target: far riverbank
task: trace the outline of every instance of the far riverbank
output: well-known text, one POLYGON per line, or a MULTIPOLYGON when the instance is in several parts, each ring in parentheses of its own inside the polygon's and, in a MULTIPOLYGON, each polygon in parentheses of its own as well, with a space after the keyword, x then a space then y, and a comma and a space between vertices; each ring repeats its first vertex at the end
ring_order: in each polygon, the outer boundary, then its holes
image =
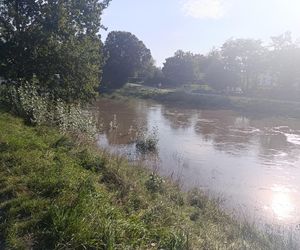
POLYGON ((112 95, 116 94, 126 96, 136 97, 146 99, 152 99, 165 104, 170 104, 183 107, 190 108, 215 109, 229 109, 244 112, 265 115, 263 114, 274 115, 287 116, 296 118, 300 118, 300 102, 290 101, 286 101, 271 99, 256 98, 240 96, 234 96, 214 94, 193 93, 182 89, 163 89, 144 86, 136 84, 131 84, 129 83, 119 90, 115 91, 112 95))

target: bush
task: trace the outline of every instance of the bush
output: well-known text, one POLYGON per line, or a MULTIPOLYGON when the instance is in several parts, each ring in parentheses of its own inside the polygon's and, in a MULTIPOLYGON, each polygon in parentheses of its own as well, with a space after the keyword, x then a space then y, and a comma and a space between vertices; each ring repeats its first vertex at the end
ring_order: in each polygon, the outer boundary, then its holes
POLYGON ((13 111, 13 112, 22 117, 28 122, 32 124, 44 124, 48 119, 47 114, 48 116, 48 99, 49 99, 46 95, 42 95, 38 93, 36 82, 30 84, 27 82, 22 82, 17 85, 14 83, 8 83, 7 85, 3 85, 1 91, 1 99, 3 103, 13 111))
POLYGON ((95 137, 96 131, 96 127, 94 119, 90 112, 84 110, 78 105, 72 105, 66 104, 62 101, 58 101, 54 106, 54 113, 53 111, 54 116, 53 120, 55 121, 56 125, 58 125, 61 132, 65 133, 69 132, 77 134, 79 133, 83 133, 87 135, 91 138, 95 137))
POLYGON ((87 111, 83 110, 80 104, 68 104, 59 99, 55 100, 48 94, 39 89, 36 81, 35 80, 31 83, 25 82, 20 82, 19 84, 3 85, 0 90, 0 101, 14 113, 24 118, 29 123, 35 125, 50 125, 58 126, 61 132, 64 133, 70 132, 76 134, 84 133, 90 137, 93 137, 96 133, 96 127, 92 115, 87 111))

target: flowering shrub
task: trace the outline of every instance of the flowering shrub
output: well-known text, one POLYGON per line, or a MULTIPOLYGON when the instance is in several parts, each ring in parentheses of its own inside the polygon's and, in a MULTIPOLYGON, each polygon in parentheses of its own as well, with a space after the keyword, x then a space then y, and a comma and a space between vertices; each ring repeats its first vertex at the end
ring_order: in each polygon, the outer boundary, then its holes
POLYGON ((92 138, 95 136, 96 132, 97 132, 95 123, 94 118, 91 113, 87 111, 82 109, 79 105, 71 104, 73 105, 68 105, 61 101, 58 101, 55 106, 55 117, 56 123, 59 127, 60 131, 64 133, 69 132, 78 133, 82 133, 86 134, 92 138))

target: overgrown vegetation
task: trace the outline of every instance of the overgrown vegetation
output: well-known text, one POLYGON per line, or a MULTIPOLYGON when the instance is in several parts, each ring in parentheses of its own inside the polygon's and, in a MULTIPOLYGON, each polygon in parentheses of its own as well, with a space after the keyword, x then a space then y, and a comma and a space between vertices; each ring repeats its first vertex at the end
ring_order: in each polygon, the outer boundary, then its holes
POLYGON ((89 111, 84 111, 80 104, 69 104, 59 99, 54 99, 49 93, 41 92, 39 89, 39 85, 34 82, 29 83, 25 81, 18 86, 12 85, 3 85, 0 91, 0 101, 9 108, 12 113, 24 118, 27 123, 35 125, 49 125, 58 127, 61 133, 71 133, 74 135, 79 135, 83 133, 85 137, 88 136, 93 139, 96 133, 96 127, 92 116, 89 111))
POLYGON ((293 245, 274 236, 263 235, 247 224, 239 224, 221 211, 216 204, 198 191, 187 194, 181 192, 178 187, 139 166, 131 166, 124 159, 112 157, 98 150, 91 144, 81 141, 80 145, 68 136, 63 136, 54 129, 42 126, 29 127, 25 125, 22 119, 17 119, 1 110, 0 119, 0 236, 4 249, 169 249, 293 249, 293 245))
MULTIPOLYGON (((217 204, 199 191, 184 193, 170 181, 148 171, 141 166, 132 166, 125 160, 98 150, 91 140, 96 132, 92 118, 82 107, 96 96, 102 74, 103 65, 106 59, 106 83, 113 83, 117 87, 122 86, 130 76, 137 77, 143 73, 149 84, 163 79, 162 71, 154 66, 150 50, 132 34, 124 32, 114 32, 109 35, 104 49, 99 35, 102 11, 109 5, 110 0, 58 1, 5 0, 0 2, 0 74, 1 78, 0 93, 0 112, 0 248, 7 249, 227 249, 298 249, 292 241, 286 241, 275 235, 263 234, 247 223, 239 223, 221 211, 217 204), (151 74, 146 75, 147 68, 151 70, 151 74)), ((198 66, 202 56, 181 52, 174 55, 179 58, 166 60, 171 64, 168 70, 164 70, 170 81, 175 77, 178 85, 188 77, 188 83, 201 82, 203 75, 198 66), (182 75, 183 66, 176 64, 178 59, 187 63, 186 72, 182 75)), ((183 91, 146 90, 142 92, 144 96, 168 97, 165 100, 184 102, 187 95, 192 103, 199 104, 199 99, 183 91)), ((137 142, 137 148, 143 153, 156 150, 157 138, 151 134, 137 142)), ((219 105, 226 106, 232 102, 221 96, 219 105)), ((228 69, 235 68, 239 55, 234 54, 234 60, 228 69)), ((242 62, 242 71, 238 68, 239 72, 248 72, 245 68, 248 62, 242 62)), ((118 125, 115 118, 110 127, 116 130, 118 125)), ((201 103, 210 106, 210 101, 202 99, 201 103)), ((289 54, 294 52, 294 46, 288 46, 289 54)), ((297 86, 296 76, 290 84, 297 86)), ((288 37, 281 37, 285 42, 288 37)))

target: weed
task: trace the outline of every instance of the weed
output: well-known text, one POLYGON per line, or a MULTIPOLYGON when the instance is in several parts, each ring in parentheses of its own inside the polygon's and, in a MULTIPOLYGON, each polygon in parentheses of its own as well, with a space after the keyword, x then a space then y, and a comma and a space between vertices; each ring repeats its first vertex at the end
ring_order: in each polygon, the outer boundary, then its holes
POLYGON ((151 173, 149 177, 145 183, 145 185, 148 191, 153 192, 151 193, 162 192, 163 190, 163 185, 164 181, 162 177, 159 176, 155 173, 151 173))
POLYGON ((150 152, 156 152, 158 148, 157 147, 159 139, 158 138, 158 132, 156 128, 153 128, 152 132, 149 134, 148 135, 143 132, 141 134, 141 132, 139 133, 138 138, 136 142, 136 147, 138 151, 139 152, 143 154, 150 152))

